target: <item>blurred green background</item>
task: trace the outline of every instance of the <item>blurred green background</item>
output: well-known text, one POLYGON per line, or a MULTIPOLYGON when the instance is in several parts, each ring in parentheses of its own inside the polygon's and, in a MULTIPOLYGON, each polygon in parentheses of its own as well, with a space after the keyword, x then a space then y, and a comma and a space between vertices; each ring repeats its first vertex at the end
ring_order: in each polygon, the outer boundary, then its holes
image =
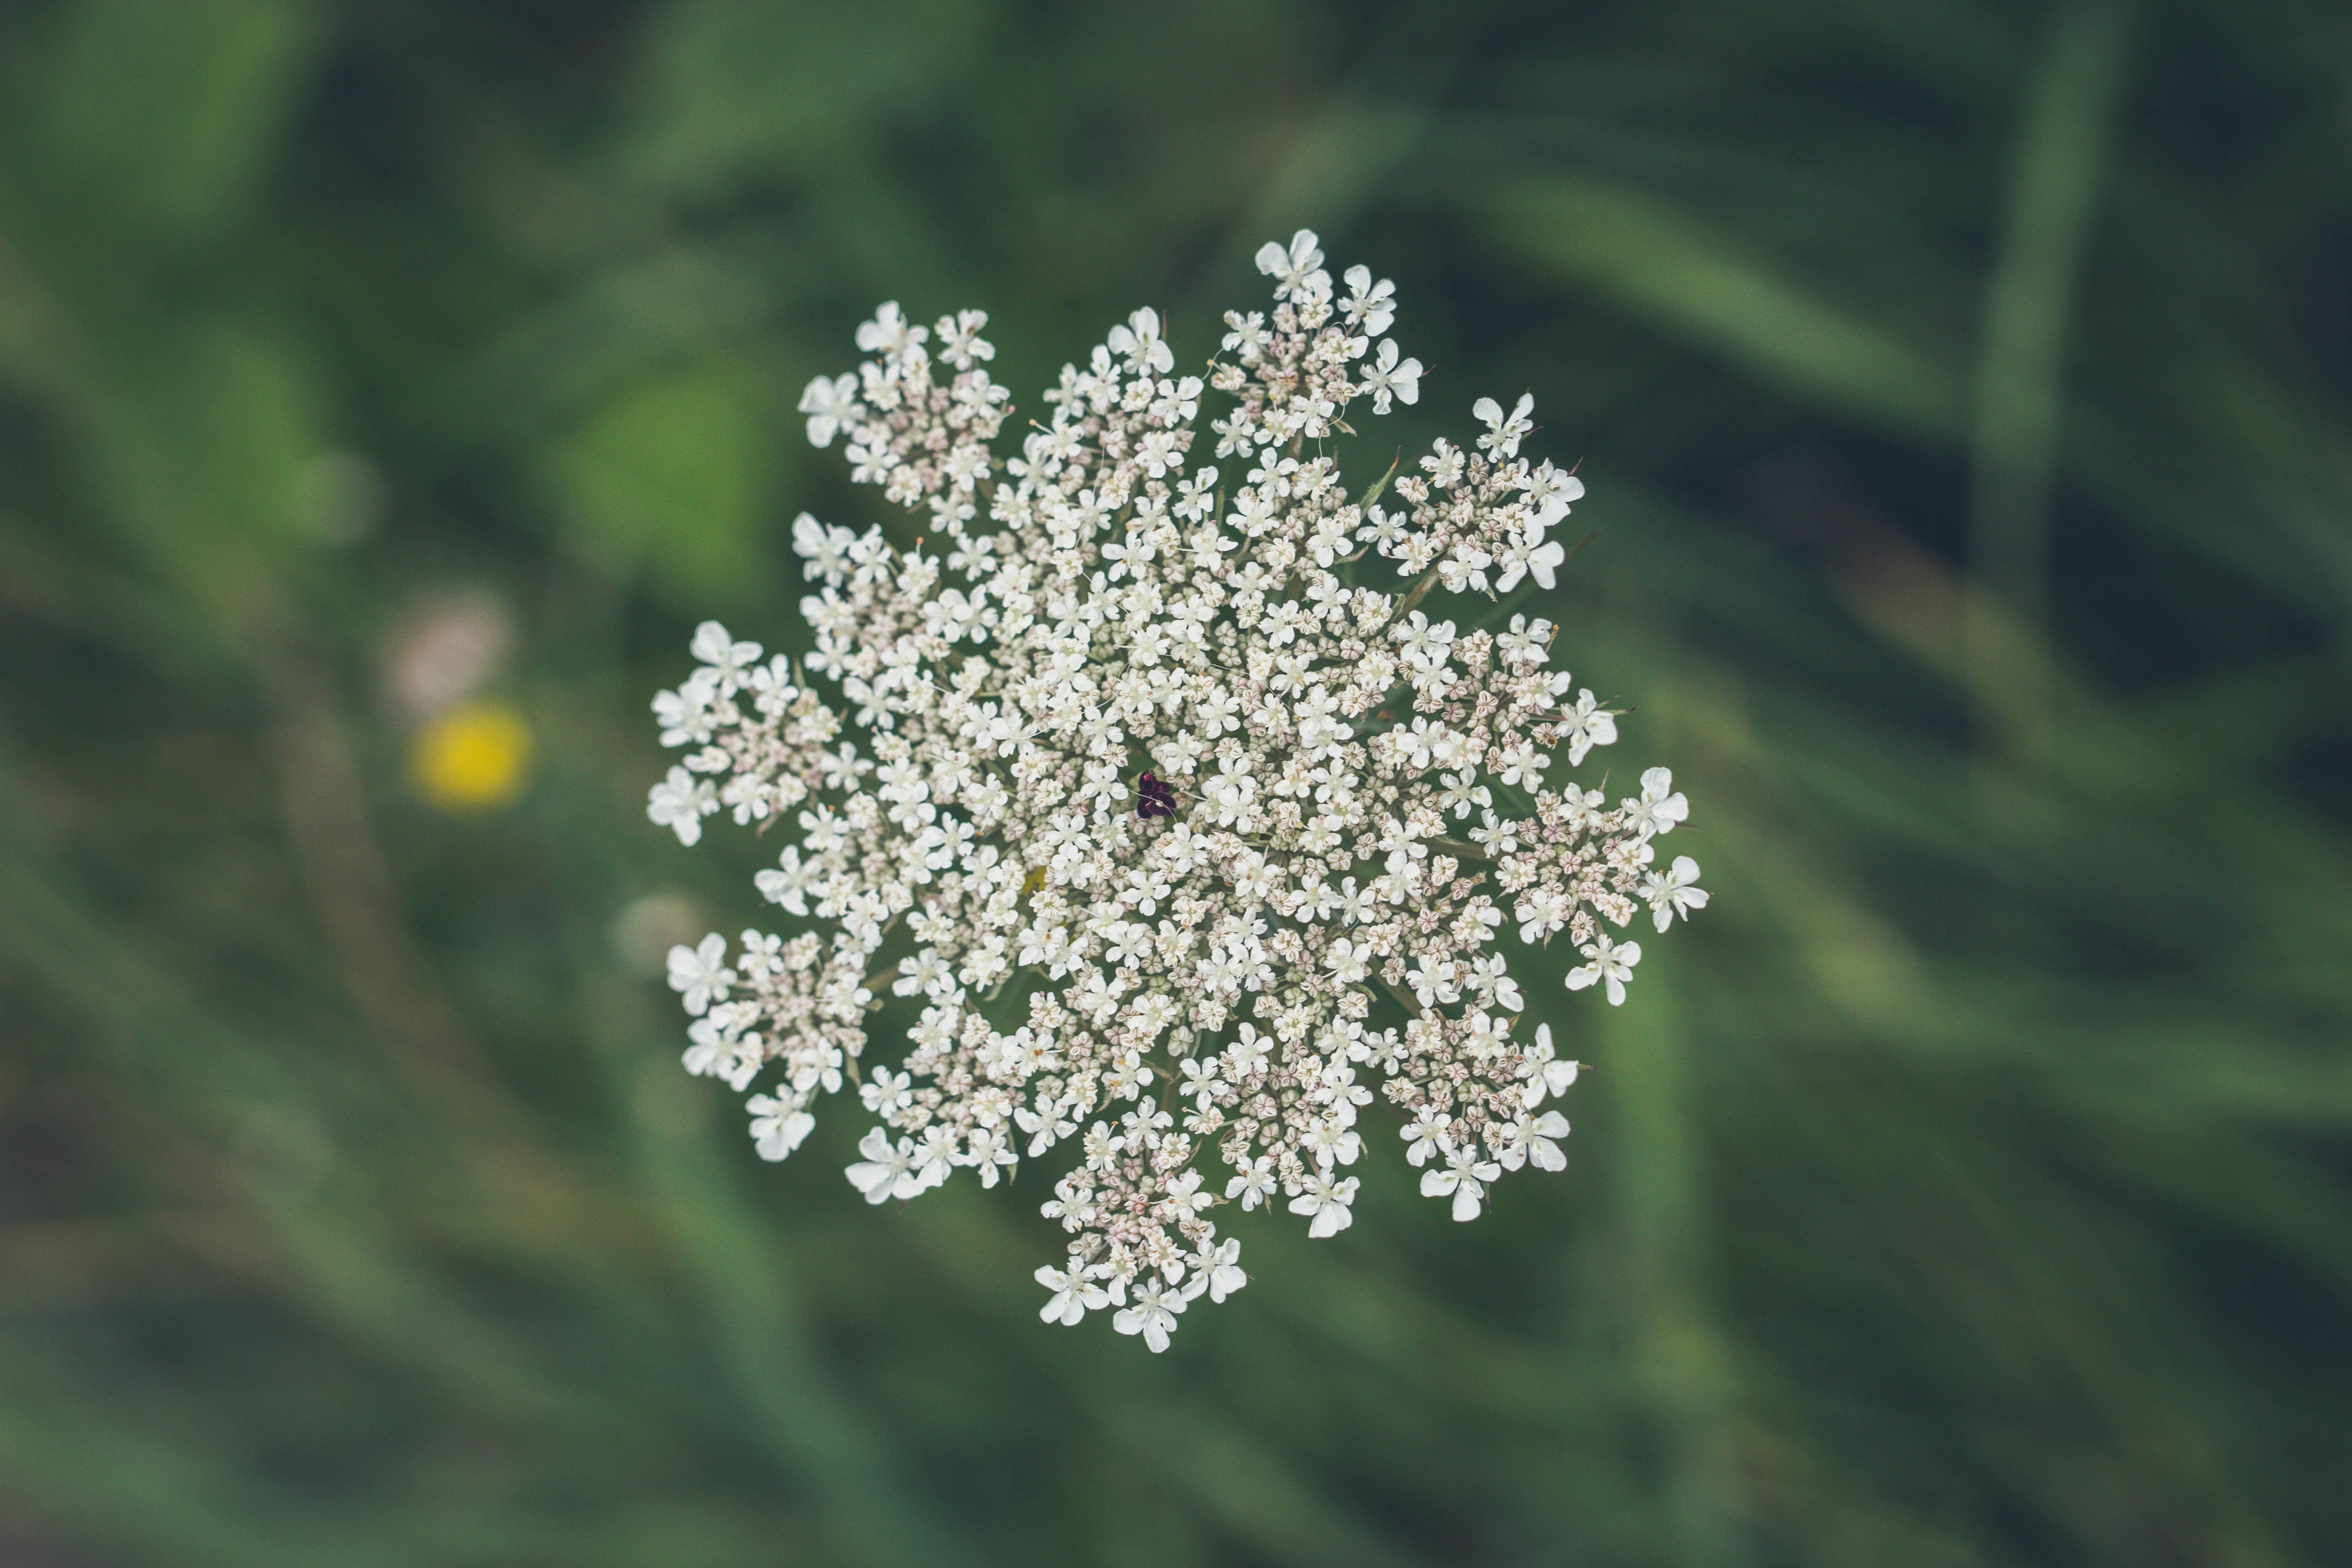
POLYGON ((648 1564, 2325 1564, 2352 1559, 2352 11, 2300 0, 1651 0, 1651 4, 994 4, 982 0, 54 0, 0 5, 0 1561, 37 1565, 648 1564), (1484 1223, 1456 1227, 1377 1138, 1358 1226, 1320 1244, 1286 1218, 1240 1220, 1254 1285, 1152 1357, 1102 1321, 1045 1329, 1029 1270, 1057 1250, 1036 1180, 869 1212, 838 1173, 864 1118, 839 1104, 801 1157, 761 1166, 731 1100, 677 1070, 683 1018, 656 973, 669 941, 760 920, 750 836, 724 828, 690 855, 642 816, 663 761, 646 704, 706 615, 782 649, 803 646, 787 520, 881 515, 801 441, 793 401, 879 300, 985 310, 1020 403, 1136 304, 1161 307, 1183 360, 1206 357, 1221 310, 1261 297, 1250 253, 1303 224, 1397 283, 1425 399, 1347 455, 1360 481, 1491 395, 1536 394, 1539 454, 1583 462, 1596 540, 1543 606, 1580 678, 1633 705, 1617 763, 1674 765, 1714 905, 1651 952, 1624 1009, 1529 987, 1585 1059, 1568 1173, 1507 1180, 1484 1223))

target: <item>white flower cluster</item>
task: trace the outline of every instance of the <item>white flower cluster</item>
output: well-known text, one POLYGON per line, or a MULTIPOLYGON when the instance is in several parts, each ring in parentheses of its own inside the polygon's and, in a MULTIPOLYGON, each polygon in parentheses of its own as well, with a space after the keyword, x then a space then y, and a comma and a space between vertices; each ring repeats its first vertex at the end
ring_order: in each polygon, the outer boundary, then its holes
POLYGON ((1576 477, 1520 457, 1532 404, 1475 405, 1486 431, 1468 452, 1440 439, 1412 471, 1352 497, 1321 446, 1360 400, 1416 402, 1421 368, 1390 340, 1392 285, 1352 268, 1339 297, 1311 232, 1258 256, 1277 284, 1271 312, 1234 313, 1207 377, 1180 375, 1155 312, 1139 310, 1045 395, 1053 414, 1005 458, 991 446, 1008 412, 975 311, 917 326, 889 304, 858 331, 858 373, 811 383, 801 404, 816 446, 845 437, 854 478, 928 513, 936 554, 800 518, 815 651, 800 668, 705 623, 691 679, 655 700, 665 743, 691 749, 653 793, 649 815, 692 845, 708 814, 798 825, 759 890, 824 932, 677 948, 670 975, 694 1018, 686 1066, 741 1089, 774 1068, 750 1105, 760 1152, 781 1160, 808 1135, 813 1100, 850 1079, 877 1120, 846 1175, 872 1203, 916 1195, 969 1167, 984 1185, 1069 1142, 1077 1149, 1044 1210, 1071 1235, 1066 1262, 1038 1270, 1049 1321, 1100 1308, 1160 1350, 1189 1302, 1239 1289, 1238 1241, 1218 1237, 1213 1209, 1285 1203, 1320 1238, 1349 1225, 1367 1105, 1391 1100, 1423 1190, 1466 1221, 1504 1169, 1561 1168, 1559 1097, 1577 1076, 1541 1026, 1519 1037, 1524 999, 1500 942, 1507 916, 1528 943, 1565 931, 1587 962, 1568 977, 1620 1003, 1642 948, 1612 937, 1647 904, 1658 931, 1706 900, 1688 857, 1658 872, 1653 844, 1688 810, 1662 767, 1619 804, 1547 773, 1615 740, 1614 714, 1548 662, 1554 626, 1520 613, 1503 630, 1464 629, 1421 608, 1433 588, 1494 598, 1529 579, 1549 589, 1564 552, 1548 534, 1583 491, 1576 477), (861 1071, 866 1018, 885 991, 920 1005, 904 1062, 861 1071), (1194 447, 1203 396, 1230 398, 1208 466, 1194 447))

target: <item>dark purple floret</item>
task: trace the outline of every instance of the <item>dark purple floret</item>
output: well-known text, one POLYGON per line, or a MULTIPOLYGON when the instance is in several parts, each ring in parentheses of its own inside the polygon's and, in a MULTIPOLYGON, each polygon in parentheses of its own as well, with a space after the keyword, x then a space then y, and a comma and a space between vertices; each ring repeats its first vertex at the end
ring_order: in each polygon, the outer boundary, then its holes
POLYGON ((1176 796, 1174 786, 1167 781, 1159 778, 1154 772, 1146 769, 1138 780, 1138 816, 1144 818, 1172 816, 1175 810, 1176 796))

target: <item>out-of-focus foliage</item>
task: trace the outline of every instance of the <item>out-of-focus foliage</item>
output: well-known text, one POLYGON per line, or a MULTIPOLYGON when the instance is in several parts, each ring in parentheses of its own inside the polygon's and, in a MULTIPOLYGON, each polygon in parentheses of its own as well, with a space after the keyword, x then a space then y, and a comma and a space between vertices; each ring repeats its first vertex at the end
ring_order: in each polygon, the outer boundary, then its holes
POLYGON ((0 1550, 15 1559, 185 1564, 1782 1563, 2321 1564, 2352 1553, 2352 22, 2300 0, 1665 0, 1645 5, 1001 5, 965 0, 57 1, 0 8, 0 1550), (1405 344, 1431 366, 1412 441, 1485 395, 1537 394, 1542 451, 1584 461, 1598 538, 1549 605, 1580 677, 1629 700, 1628 748, 1675 765, 1715 902, 1651 959, 1622 1011, 1530 987, 1588 1061, 1568 1173, 1515 1178, 1470 1227, 1375 1160, 1353 1230, 1317 1244, 1283 1218, 1241 1224, 1259 1284, 1150 1356, 1102 1324, 1043 1328, 1028 1268, 1052 1249, 1030 1183, 869 1212, 841 1178, 855 1107, 782 1168, 753 1159, 739 1110, 677 1070, 682 1018, 651 973, 668 941, 755 921, 748 834, 688 857, 641 814, 659 759, 646 707, 701 615, 798 647, 786 519, 876 515, 799 441, 791 399, 880 299, 992 311, 1000 379, 1025 395, 1135 304, 1161 306, 1185 358, 1203 358, 1257 243, 1304 224, 1400 282, 1405 344), (436 797, 423 748, 462 712, 520 714, 512 779, 436 797))

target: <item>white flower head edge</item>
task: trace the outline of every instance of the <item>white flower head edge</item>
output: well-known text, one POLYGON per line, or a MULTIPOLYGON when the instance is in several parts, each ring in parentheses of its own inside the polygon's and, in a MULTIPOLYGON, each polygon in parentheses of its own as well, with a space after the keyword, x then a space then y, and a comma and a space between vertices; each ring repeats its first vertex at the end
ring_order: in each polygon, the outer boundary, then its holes
POLYGON ((1276 287, 1271 311, 1234 312, 1207 378, 1179 374, 1155 311, 1139 310, 1044 395, 1051 414, 1004 456, 994 446, 1010 411, 977 310, 916 325, 890 303, 857 331, 857 372, 810 382, 801 403, 814 446, 843 438, 853 479, 928 515, 928 549, 799 518, 815 651, 798 666, 706 622, 693 637, 694 674, 654 700, 663 742, 687 754, 652 791, 648 815, 692 846, 709 815, 798 828, 757 889, 805 929, 676 948, 669 974, 691 1017, 686 1068, 747 1090, 758 1152, 780 1161, 809 1136, 814 1101, 852 1081, 875 1122, 845 1175, 871 1203, 913 1197, 969 1169, 984 1187, 1071 1145, 1045 1211, 1070 1235, 1066 1258, 1037 1270, 1049 1323, 1110 1310, 1115 1328, 1162 1350, 1189 1304, 1242 1288, 1238 1240, 1217 1235, 1215 1208, 1284 1205, 1321 1238, 1351 1224, 1365 1108, 1378 1094, 1394 1106, 1423 1192, 1472 1220, 1504 1170, 1563 1168, 1559 1099, 1578 1076, 1541 1025, 1527 1037, 1502 931, 1538 943, 1564 931, 1585 960, 1567 979, 1621 1005, 1643 950, 1613 937, 1646 906, 1659 932, 1707 901, 1690 857, 1657 871, 1653 843, 1684 825, 1689 806, 1662 767, 1617 805, 1551 771, 1616 742, 1616 714, 1549 662, 1554 626, 1521 613, 1493 632, 1429 616, 1427 597, 1552 587, 1565 552, 1549 534, 1584 492, 1575 475, 1522 457, 1533 401, 1475 403, 1485 432, 1467 451, 1441 438, 1406 471, 1355 494, 1320 447, 1358 404, 1417 403, 1422 366, 1390 338, 1394 287, 1353 267, 1339 298, 1314 234, 1258 254, 1276 287), (920 1006, 902 1063, 859 1071, 883 992, 920 1006), (1228 406, 1201 429, 1206 394, 1228 406))

